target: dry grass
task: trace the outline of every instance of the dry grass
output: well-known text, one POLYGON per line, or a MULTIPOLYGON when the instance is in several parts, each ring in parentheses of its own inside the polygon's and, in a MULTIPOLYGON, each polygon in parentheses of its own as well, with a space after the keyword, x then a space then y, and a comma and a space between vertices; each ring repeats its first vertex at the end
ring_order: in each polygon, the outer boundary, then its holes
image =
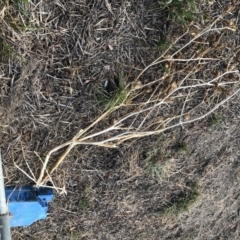
MULTIPOLYGON (((235 95, 239 93, 239 79, 238 70, 233 61, 238 53, 238 49, 233 55, 223 56, 219 57, 219 53, 222 49, 221 39, 226 35, 236 30, 236 26, 230 21, 222 27, 222 19, 233 11, 234 6, 203 29, 201 26, 193 23, 179 38, 181 31, 175 35, 171 35, 168 41, 173 42, 163 54, 151 63, 146 66, 126 87, 127 94, 121 100, 117 99, 115 104, 87 127, 81 130, 69 141, 56 147, 49 151, 44 161, 40 175, 37 179, 30 169, 31 175, 27 174, 28 177, 38 185, 44 185, 46 182, 72 149, 77 145, 94 145, 106 147, 116 147, 124 141, 145 136, 158 134, 173 128, 198 121, 206 117, 229 100, 235 95), (52 154, 66 148, 57 161, 52 166, 47 173, 46 169, 50 158, 52 154), (155 66, 163 66, 164 71, 159 71, 159 77, 155 76, 154 81, 147 81, 146 78, 155 66), (97 126, 106 121, 106 119, 114 119, 113 124, 104 128, 99 131, 97 126), (220 36, 216 39, 216 35, 220 36)), ((22 27, 27 28, 27 22, 32 12, 32 18, 37 31, 41 24, 37 19, 43 19, 45 9, 41 9, 42 4, 33 5, 34 9, 39 8, 38 17, 34 16, 35 12, 26 9, 24 2, 16 2, 19 13, 13 18, 11 14, 12 5, 8 6, 8 10, 5 5, 1 11, 2 21, 11 31, 16 40, 21 42, 22 27), (15 24, 21 19, 19 26, 15 24), (18 33, 12 28, 16 27, 18 33), (4 12, 9 12, 6 16, 4 12), (8 26, 10 22, 13 26, 8 26), (11 17, 11 21, 7 18, 11 17)), ((8 38, 4 37, 2 32, 3 45, 14 42, 8 38)), ((65 6, 57 4, 61 10, 66 11, 65 6)), ((62 35, 69 30, 63 29, 58 34, 62 35)), ((24 31, 25 36, 29 34, 32 35, 31 31, 24 31)), ((2 49, 9 55, 11 50, 6 50, 6 47, 2 49)), ((111 5, 106 4, 107 8, 111 13, 111 5)), ((26 73, 22 72, 22 77, 26 77, 26 73)), ((23 44, 18 43, 18 46, 23 46, 23 44)), ((51 74, 46 74, 51 78, 51 74)), ((37 100, 41 97, 37 95, 37 100)), ((29 65, 26 70, 29 71, 29 65)))
MULTIPOLYGON (((221 167, 233 164, 232 160, 226 163, 221 158, 227 159, 225 155, 212 148, 214 142, 222 139, 222 133, 212 140, 206 124, 214 111, 221 111, 223 122, 233 121, 233 127, 229 124, 223 139, 237 143, 237 133, 233 128, 239 112, 237 100, 239 93, 239 44, 238 40, 239 6, 233 1, 199 1, 198 8, 201 13, 196 21, 189 24, 187 29, 181 25, 171 25, 167 12, 160 9, 157 1, 95 1, 40 1, 32 0, 27 3, 23 1, 9 1, 0 2, 0 40, 1 54, 0 77, 0 124, 6 184, 22 185, 30 182, 44 186, 49 179, 57 191, 67 192, 69 195, 58 195, 51 205, 48 219, 27 229, 13 230, 14 239, 75 239, 160 239, 180 239, 178 231, 181 227, 174 217, 161 216, 162 210, 174 199, 191 190, 191 184, 195 181, 199 182, 199 190, 208 204, 212 196, 208 192, 208 175, 213 180, 221 167), (190 129, 189 138, 179 141, 187 144, 190 150, 187 154, 173 149, 164 166, 162 176, 156 179, 155 175, 145 174, 144 168, 147 163, 143 153, 148 150, 153 151, 160 147, 168 149, 190 129), (121 74, 124 85, 124 94, 114 95, 107 109, 99 106, 99 100, 94 97, 106 81, 110 81, 121 74), (156 43, 161 41, 165 43, 159 56, 156 43), (164 139, 158 140, 159 133, 164 133, 164 139), (196 131, 201 140, 193 138, 196 131), (225 121, 225 114, 228 109, 229 115, 225 121), (226 134, 229 130, 233 138, 226 134), (206 135, 200 130, 205 128, 206 135)), ((204 230, 194 231, 189 235, 181 234, 182 239, 204 239, 204 230)), ((183 213, 182 223, 188 234, 189 226, 195 223, 196 218, 188 225, 183 213)), ((229 196, 236 196, 229 189, 229 196)), ((208 218, 202 214, 204 221, 208 218)), ((230 218, 223 214, 225 220, 230 218)), ((218 228, 214 233, 217 237, 218 228)))
POLYGON ((85 129, 81 129, 71 140, 52 149, 46 156, 39 178, 36 182, 39 186, 45 184, 51 175, 62 162, 73 148, 78 145, 97 145, 97 146, 114 148, 123 142, 131 139, 158 134, 176 127, 199 121, 212 113, 240 92, 239 83, 239 71, 232 62, 238 51, 224 59, 223 56, 217 58, 216 49, 209 46, 203 46, 208 36, 216 32, 221 36, 230 32, 234 32, 237 30, 230 24, 224 27, 218 26, 218 22, 224 16, 221 16, 207 27, 199 32, 197 26, 192 25, 181 37, 177 38, 173 44, 157 59, 147 66, 136 78, 133 82, 126 86, 127 92, 126 98, 119 103, 118 99, 115 101, 118 103, 104 113, 85 129), (150 82, 148 82, 142 77, 152 67, 163 64, 167 70, 158 78, 150 82), (64 148, 66 148, 57 161, 45 175, 45 173, 49 160, 52 154, 64 148), (107 121, 107 119, 115 119, 113 124, 102 129, 96 131, 97 125, 107 121), (189 36, 188 42, 182 45, 178 43, 189 36), (205 75, 203 74, 210 70, 212 74, 205 75), (226 67, 219 68, 224 63, 226 67))

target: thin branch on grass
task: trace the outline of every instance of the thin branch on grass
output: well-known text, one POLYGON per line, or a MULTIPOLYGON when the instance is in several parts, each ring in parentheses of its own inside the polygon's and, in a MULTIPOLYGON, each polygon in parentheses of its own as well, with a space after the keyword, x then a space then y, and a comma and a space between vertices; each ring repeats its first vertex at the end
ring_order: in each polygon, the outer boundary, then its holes
MULTIPOLYGON (((84 138, 76 139, 74 142, 70 141, 55 148, 49 152, 45 160, 44 166, 46 166, 49 160, 52 153, 57 151, 62 148, 66 147, 67 143, 69 146, 63 153, 58 160, 51 169, 48 174, 43 177, 46 167, 42 168, 41 176, 37 182, 38 185, 44 185, 50 175, 53 173, 66 157, 71 150, 77 145, 94 145, 108 147, 115 147, 123 142, 131 139, 138 138, 151 135, 155 135, 179 126, 181 126, 198 121, 205 118, 218 108, 228 101, 233 97, 240 92, 240 87, 232 94, 222 101, 216 105, 206 113, 196 118, 186 121, 180 121, 176 124, 171 125, 161 129, 152 131, 144 131, 146 132, 141 131, 137 132, 131 131, 127 131, 120 134, 115 135, 114 137, 108 138, 102 141, 94 141, 84 142, 84 140, 92 138, 99 135, 103 134, 103 132, 109 132, 112 130, 119 130, 116 126, 124 120, 119 120, 115 125, 110 127, 103 131, 96 133, 84 138)), ((123 119, 125 120, 129 117, 127 116, 123 119)), ((152 110, 151 106, 148 110, 152 110)), ((181 113, 180 117, 181 119, 182 115, 181 113)), ((137 113, 132 113, 131 115, 137 113)))
MULTIPOLYGON (((220 17, 216 19, 213 23, 198 34, 192 39, 188 42, 182 47, 178 50, 174 52, 175 53, 171 55, 170 59, 166 59, 160 60, 166 55, 173 45, 170 46, 159 58, 154 61, 143 70, 142 70, 138 76, 137 75, 136 81, 141 77, 143 73, 153 66, 166 61, 170 61, 176 60, 172 58, 177 54, 187 47, 192 43, 203 35, 212 31, 218 31, 227 30, 236 31, 236 29, 227 27, 219 28, 212 28, 217 21, 223 17, 221 15, 220 17)), ((185 33, 177 39, 174 43, 175 44, 181 40, 185 35, 189 33, 189 31, 188 31, 185 33)), ((197 58, 192 61, 200 60, 202 58, 197 58)))
POLYGON ((182 40, 185 35, 189 34, 189 30, 180 37, 158 58, 141 71, 132 83, 127 85, 126 90, 128 91, 125 98, 121 103, 110 108, 85 129, 81 129, 71 140, 56 147, 49 151, 44 160, 40 174, 37 180, 28 175, 29 178, 35 181, 37 186, 43 186, 56 170, 75 146, 80 145, 91 145, 111 148, 115 147, 124 142, 136 138, 158 134, 176 127, 199 121, 205 118, 218 108, 222 106, 233 97, 240 92, 239 83, 240 82, 226 79, 231 75, 235 75, 239 77, 239 72, 230 67, 232 59, 228 62, 227 67, 219 76, 208 76, 207 80, 203 74, 211 63, 217 63, 222 61, 222 59, 207 56, 210 51, 205 51, 201 57, 193 57, 173 58, 179 53, 190 56, 196 56, 193 53, 201 42, 196 41, 200 38, 214 31, 234 31, 236 30, 228 27, 219 28, 214 27, 218 20, 215 20, 210 26, 201 31, 185 44, 177 50, 171 52, 175 44, 182 40), (169 69, 170 73, 163 73, 163 76, 151 82, 147 82, 136 88, 136 84, 147 74, 147 71, 156 66, 165 62, 171 63, 169 69), (218 95, 219 101, 211 102, 208 108, 203 110, 206 106, 205 102, 207 98, 203 96, 202 92, 218 94, 216 89, 221 86, 230 90, 228 96, 225 93, 218 95), (48 170, 49 161, 53 154, 62 151, 56 162, 48 170), (118 116, 112 125, 108 125, 102 128, 102 124, 113 115, 118 116), (145 90, 152 87, 152 91, 147 94, 145 90), (127 99, 131 101, 131 104, 126 104, 127 99), (190 118, 184 120, 185 115, 190 118), (188 48, 191 45, 192 50, 188 48))

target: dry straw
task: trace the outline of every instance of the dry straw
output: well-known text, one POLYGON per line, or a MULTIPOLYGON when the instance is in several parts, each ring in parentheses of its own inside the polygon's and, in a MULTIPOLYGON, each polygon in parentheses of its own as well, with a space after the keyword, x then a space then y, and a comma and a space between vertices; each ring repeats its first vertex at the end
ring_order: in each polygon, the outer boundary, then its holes
POLYGON ((181 36, 176 39, 166 50, 163 54, 144 69, 136 78, 133 82, 125 86, 127 94, 121 100, 117 99, 115 104, 104 113, 85 129, 81 129, 72 139, 56 147, 49 151, 44 160, 38 179, 35 179, 34 175, 28 177, 35 181, 37 186, 44 186, 48 180, 52 181, 51 176, 75 146, 82 145, 94 145, 103 147, 114 148, 125 141, 146 136, 158 134, 176 127, 199 121, 212 113, 240 92, 239 83, 239 72, 232 63, 235 56, 230 56, 226 58, 217 54, 217 41, 214 47, 205 42, 209 35, 215 33, 221 36, 236 29, 228 26, 222 27, 218 26, 219 18, 201 32, 198 27, 193 25, 181 36), (149 70, 159 68, 160 66, 164 68, 160 77, 152 81, 147 81, 147 75, 149 70), (53 154, 62 151, 61 155, 53 164, 50 160, 53 154), (106 125, 107 119, 112 119, 112 125, 106 125), (227 63, 222 67, 222 62, 227 63))

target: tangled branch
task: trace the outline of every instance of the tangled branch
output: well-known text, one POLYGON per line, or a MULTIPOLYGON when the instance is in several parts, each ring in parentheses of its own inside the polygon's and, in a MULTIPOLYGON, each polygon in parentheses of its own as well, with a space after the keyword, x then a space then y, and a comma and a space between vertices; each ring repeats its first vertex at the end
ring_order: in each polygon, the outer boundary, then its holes
POLYGON ((198 121, 205 118, 218 108, 222 106, 233 97, 240 92, 239 81, 239 71, 235 69, 231 62, 234 56, 229 58, 217 57, 217 51, 204 42, 212 32, 223 33, 229 31, 235 31, 235 29, 228 27, 216 27, 218 19, 208 27, 196 34, 194 26, 191 26, 188 31, 174 41, 174 43, 157 59, 150 64, 137 76, 135 80, 126 86, 127 94, 121 102, 109 109, 86 128, 79 131, 74 138, 56 147, 49 151, 45 159, 38 179, 35 183, 39 186, 43 186, 76 145, 93 145, 111 148, 115 148, 120 144, 128 140, 161 133, 174 128, 198 121), (157 66, 163 66, 162 76, 152 81, 146 81, 147 74, 150 69, 157 68, 157 66), (60 150, 64 150, 57 160, 47 172, 47 169, 52 155, 60 150), (101 125, 106 119, 115 119, 117 115, 117 120, 112 124, 99 131, 97 126, 101 125), (192 38, 179 47, 180 43, 187 36, 192 38), (222 67, 221 62, 225 62, 225 68, 222 67))

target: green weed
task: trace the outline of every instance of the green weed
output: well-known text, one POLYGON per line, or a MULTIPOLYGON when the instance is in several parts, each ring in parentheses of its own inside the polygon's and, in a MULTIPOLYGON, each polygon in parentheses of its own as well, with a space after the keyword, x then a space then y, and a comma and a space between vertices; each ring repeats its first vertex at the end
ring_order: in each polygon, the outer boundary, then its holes
POLYGON ((166 160, 170 158, 170 152, 162 148, 157 148, 159 149, 154 149, 147 152, 147 156, 145 162, 146 162, 145 167, 145 171, 147 174, 148 175, 155 178, 160 178, 165 169, 166 160))
POLYGON ((70 240, 78 240, 82 239, 82 235, 83 234, 72 231, 70 235, 70 240))
POLYGON ((28 0, 15 0, 14 3, 14 5, 19 12, 27 19, 31 18, 30 17, 30 14, 25 5, 25 4, 29 2, 28 0))
POLYGON ((83 211, 86 211, 89 207, 89 202, 87 198, 88 197, 81 197, 79 201, 79 209, 83 211))
POLYGON ((172 199, 166 208, 165 207, 164 213, 168 215, 173 215, 177 216, 181 213, 185 211, 188 211, 189 207, 195 202, 196 202, 198 198, 201 195, 197 192, 196 187, 195 185, 194 188, 185 192, 182 192, 177 196, 172 199))
POLYGON ((168 41, 167 43, 166 37, 163 37, 157 40, 155 40, 155 42, 157 49, 160 54, 162 53, 169 47, 170 43, 168 41))
POLYGON ((181 152, 188 153, 189 153, 191 149, 189 145, 185 142, 180 142, 182 143, 178 143, 176 146, 176 150, 181 152))
POLYGON ((7 58, 11 58, 16 57, 17 53, 14 50, 5 40, 0 38, 0 53, 1 59, 7 58))
POLYGON ((218 114, 213 114, 210 121, 210 126, 211 128, 215 128, 221 126, 223 122, 221 116, 218 114))
POLYGON ((107 82, 108 85, 100 88, 97 91, 97 100, 101 106, 103 106, 107 108, 108 109, 114 108, 116 106, 120 105, 126 101, 127 97, 127 90, 124 83, 123 78, 120 76, 119 78, 115 78, 115 81, 107 82))
POLYGON ((89 194, 89 193, 91 189, 90 185, 87 184, 86 186, 85 184, 84 191, 86 195, 89 194))
POLYGON ((9 0, 2 1, 0 0, 0 8, 5 8, 4 15, 4 21, 6 21, 8 25, 16 31, 19 32, 21 32, 30 28, 30 29, 35 27, 33 25, 32 22, 30 25, 30 13, 27 8, 27 3, 30 1, 26 0, 13 0, 9 1, 9 0), (21 17, 18 16, 20 15, 21 17))
POLYGON ((194 13, 196 8, 195 5, 195 1, 193 0, 162 0, 158 2, 161 8, 166 10, 167 11, 169 20, 173 21, 174 22, 182 23, 186 26, 188 22, 192 21, 194 18, 194 13))
POLYGON ((79 209, 83 211, 85 211, 89 208, 90 204, 87 195, 88 197, 88 195, 90 191, 91 190, 90 185, 88 185, 88 184, 84 186, 84 191, 83 189, 84 196, 81 197, 79 201, 79 209))
POLYGON ((168 68, 165 64, 161 63, 159 65, 160 67, 165 73, 170 74, 170 72, 168 68))

